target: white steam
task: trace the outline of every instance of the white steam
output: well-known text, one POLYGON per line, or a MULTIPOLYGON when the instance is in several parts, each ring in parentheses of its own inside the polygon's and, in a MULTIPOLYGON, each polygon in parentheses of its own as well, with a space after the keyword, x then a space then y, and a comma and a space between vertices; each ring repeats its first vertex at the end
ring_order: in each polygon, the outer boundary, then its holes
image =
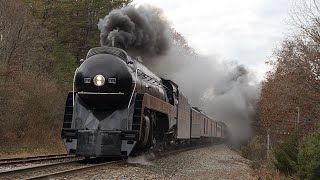
POLYGON ((130 156, 129 157, 127 160, 127 163, 132 164, 137 164, 149 166, 155 165, 150 161, 148 160, 150 159, 154 159, 154 157, 155 159, 154 154, 150 154, 146 155, 145 154, 138 156, 134 157, 130 156))

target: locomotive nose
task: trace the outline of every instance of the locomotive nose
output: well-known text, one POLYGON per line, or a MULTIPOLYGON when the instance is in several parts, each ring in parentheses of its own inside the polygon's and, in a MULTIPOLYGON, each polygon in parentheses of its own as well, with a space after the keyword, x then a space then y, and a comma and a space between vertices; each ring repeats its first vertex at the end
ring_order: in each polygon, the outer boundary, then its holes
POLYGON ((106 101, 112 102, 118 100, 115 100, 116 96, 123 99, 123 96, 127 96, 132 90, 132 77, 130 72, 125 61, 113 55, 109 54, 97 54, 85 60, 78 69, 76 74, 75 81, 75 85, 77 90, 80 97, 84 99, 91 104, 106 104, 106 101))
POLYGON ((122 93, 126 94, 126 93, 130 92, 132 84, 132 77, 125 62, 121 59, 112 55, 106 54, 99 54, 89 58, 81 64, 77 71, 75 84, 78 92, 117 93, 122 93))

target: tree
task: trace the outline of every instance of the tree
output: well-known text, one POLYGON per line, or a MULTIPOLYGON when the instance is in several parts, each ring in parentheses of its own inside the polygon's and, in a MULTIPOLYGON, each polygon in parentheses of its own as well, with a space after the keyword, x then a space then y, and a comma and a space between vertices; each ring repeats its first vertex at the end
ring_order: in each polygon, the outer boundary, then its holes
MULTIPOLYGON (((45 34, 37 28, 37 22, 33 21, 28 13, 18 1, 8 1, 0 0, 0 57, 1 65, 4 66, 6 72, 10 73, 13 71, 18 71, 23 69, 27 67, 29 68, 38 69, 42 68, 43 61, 36 60, 35 56, 42 55, 34 52, 38 51, 38 46, 39 40, 45 34)), ((36 57, 42 59, 42 58, 36 57)))
POLYGON ((311 38, 312 41, 318 44, 320 43, 320 34, 319 30, 320 24, 320 2, 316 0, 300 0, 302 1, 297 1, 296 6, 292 11, 290 15, 291 19, 292 25, 302 31, 307 37, 311 38))
POLYGON ((113 9, 124 6, 131 2, 130 0, 78 0, 66 1, 62 0, 54 1, 28 0, 22 0, 29 6, 35 17, 39 18, 43 25, 52 33, 52 37, 59 40, 76 58, 78 60, 85 57, 87 51, 91 48, 100 45, 100 33, 97 27, 98 21, 109 13, 113 9))
POLYGON ((260 105, 260 114, 261 124, 266 128, 270 128, 274 129, 278 127, 285 131, 291 131, 297 128, 304 129, 305 134, 314 128, 317 123, 319 123, 320 115, 320 35, 320 20, 319 2, 311 0, 306 3, 302 3, 292 16, 294 25, 299 28, 300 33, 288 39, 284 40, 281 47, 275 51, 275 61, 271 62, 274 68, 269 74, 267 79, 262 86, 262 95, 260 105), (299 108, 300 124, 296 125, 298 116, 297 108, 299 108))
POLYGON ((302 179, 318 179, 320 176, 320 129, 319 129, 309 137, 307 139, 300 148, 299 150, 298 159, 298 164, 297 168, 298 172, 298 176, 302 179))
POLYGON ((2 145, 0 148, 0 154, 5 153, 13 154, 27 149, 38 153, 42 150, 53 153, 52 149, 57 149, 63 152, 63 147, 60 136, 66 92, 70 89, 75 67, 74 55, 83 58, 86 49, 99 44, 99 32, 96 26, 98 19, 104 17, 113 8, 121 6, 129 1, 88 0, 55 1, 43 0, 9 0, 11 1, 0 0, 0 117, 0 142, 2 145))
POLYGON ((273 163, 276 168, 277 169, 282 173, 286 175, 286 176, 295 174, 297 170, 296 170, 298 159, 298 137, 296 134, 288 139, 282 144, 274 150, 274 158, 273 163))

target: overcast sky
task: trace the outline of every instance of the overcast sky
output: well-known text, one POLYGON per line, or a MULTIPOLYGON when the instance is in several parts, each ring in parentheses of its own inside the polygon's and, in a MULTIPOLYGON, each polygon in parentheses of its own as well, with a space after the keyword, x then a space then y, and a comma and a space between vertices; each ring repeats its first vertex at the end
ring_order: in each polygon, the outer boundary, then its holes
POLYGON ((266 70, 264 63, 266 59, 272 55, 272 51, 281 41, 285 36, 289 28, 288 23, 289 17, 288 13, 292 7, 293 0, 201 0, 134 0, 133 3, 147 3, 163 9, 164 13, 173 27, 179 32, 183 34, 191 45, 198 52, 205 55, 217 55, 225 59, 235 60, 242 64, 244 64, 259 72, 260 79, 266 70))

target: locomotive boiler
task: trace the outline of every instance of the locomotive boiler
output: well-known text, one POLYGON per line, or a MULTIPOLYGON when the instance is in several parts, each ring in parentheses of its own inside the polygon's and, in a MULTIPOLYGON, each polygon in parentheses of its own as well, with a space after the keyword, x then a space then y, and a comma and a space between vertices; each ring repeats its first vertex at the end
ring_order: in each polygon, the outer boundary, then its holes
POLYGON ((91 49, 88 53, 86 58, 76 71, 74 76, 73 91, 69 92, 66 102, 64 120, 61 136, 64 141, 67 150, 69 154, 74 154, 85 157, 101 157, 128 156, 135 153, 146 151, 151 149, 158 150, 162 150, 171 145, 175 145, 181 143, 189 143, 202 139, 211 141, 214 139, 223 139, 226 135, 226 127, 223 123, 214 121, 196 108, 191 108, 186 97, 178 90, 178 85, 170 80, 160 78, 154 74, 147 68, 137 60, 128 56, 124 50, 114 47, 103 46, 91 49))

